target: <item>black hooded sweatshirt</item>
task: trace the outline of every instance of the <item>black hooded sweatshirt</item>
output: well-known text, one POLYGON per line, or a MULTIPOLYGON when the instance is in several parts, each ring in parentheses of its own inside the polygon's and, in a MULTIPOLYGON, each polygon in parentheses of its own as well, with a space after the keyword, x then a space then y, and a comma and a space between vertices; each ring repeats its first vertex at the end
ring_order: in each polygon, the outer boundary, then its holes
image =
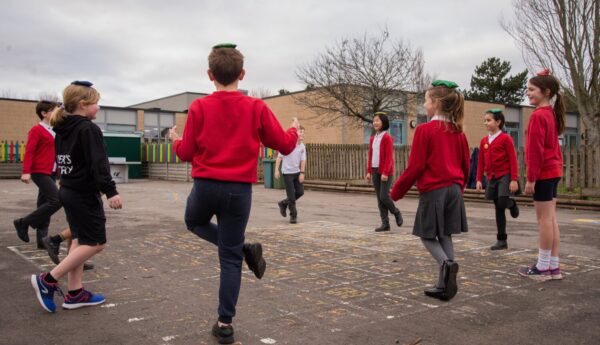
POLYGON ((79 115, 67 115, 62 123, 53 128, 56 134, 55 142, 56 158, 61 186, 84 193, 95 193, 102 192, 109 198, 118 194, 115 183, 112 179, 102 133, 99 127, 87 118, 79 115))

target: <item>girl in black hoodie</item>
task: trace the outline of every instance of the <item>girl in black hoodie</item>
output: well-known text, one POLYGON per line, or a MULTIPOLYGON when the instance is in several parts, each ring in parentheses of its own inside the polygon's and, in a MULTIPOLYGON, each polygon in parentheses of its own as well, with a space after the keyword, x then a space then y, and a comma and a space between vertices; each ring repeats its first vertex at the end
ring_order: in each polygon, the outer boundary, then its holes
POLYGON ((105 219, 101 193, 105 194, 110 207, 114 209, 122 208, 121 200, 111 176, 101 130, 92 121, 99 109, 98 103, 100 95, 90 82, 76 81, 65 88, 63 95, 64 104, 53 112, 50 122, 56 133, 56 156, 60 181, 59 198, 63 205, 73 236, 73 240, 67 257, 51 271, 31 276, 31 282, 41 306, 49 312, 54 312, 56 308, 53 300, 54 292, 60 291, 57 280, 66 275, 68 279, 68 294, 64 294, 63 309, 75 309, 105 302, 104 296, 86 291, 82 285, 83 263, 104 248, 106 242, 105 219))

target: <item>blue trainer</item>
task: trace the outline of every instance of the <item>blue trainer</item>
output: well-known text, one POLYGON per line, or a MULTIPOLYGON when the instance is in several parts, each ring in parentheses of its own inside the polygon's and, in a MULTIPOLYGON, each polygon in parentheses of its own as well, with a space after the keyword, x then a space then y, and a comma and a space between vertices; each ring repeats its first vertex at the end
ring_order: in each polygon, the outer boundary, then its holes
POLYGON ((88 306, 92 306, 100 304, 105 302, 105 296, 98 294, 96 295, 87 290, 83 289, 79 294, 75 296, 71 296, 67 293, 64 297, 64 302, 62 306, 63 309, 70 309, 68 310, 76 309, 88 306))
POLYGON ((56 306, 53 300, 54 292, 58 290, 60 292, 58 285, 58 283, 48 283, 44 281, 44 277, 48 274, 47 273, 43 273, 39 275, 31 275, 31 283, 36 293, 37 298, 41 306, 47 311, 51 313, 55 312, 56 306))

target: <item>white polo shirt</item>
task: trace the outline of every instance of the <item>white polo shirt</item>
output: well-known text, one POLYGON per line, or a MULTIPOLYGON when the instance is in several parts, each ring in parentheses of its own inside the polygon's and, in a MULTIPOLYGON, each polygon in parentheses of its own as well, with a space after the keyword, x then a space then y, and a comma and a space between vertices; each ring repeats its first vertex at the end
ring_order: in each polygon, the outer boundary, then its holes
POLYGON ((301 161, 306 161, 306 149, 304 144, 300 142, 296 147, 291 153, 287 155, 283 155, 279 152, 278 158, 282 158, 282 174, 295 174, 300 172, 300 165, 301 161))

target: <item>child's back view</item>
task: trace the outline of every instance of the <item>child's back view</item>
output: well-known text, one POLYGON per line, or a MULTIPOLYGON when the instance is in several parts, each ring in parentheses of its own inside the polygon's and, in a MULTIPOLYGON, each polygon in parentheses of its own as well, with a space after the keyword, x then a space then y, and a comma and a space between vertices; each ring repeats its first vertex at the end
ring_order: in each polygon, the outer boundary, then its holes
POLYGON ((210 95, 194 101, 190 106, 182 139, 172 128, 171 135, 174 141, 174 149, 179 159, 192 162, 193 187, 187 201, 185 220, 187 228, 196 235, 218 246, 220 264, 219 317, 212 331, 222 345, 234 343, 232 322, 240 289, 242 261, 245 259, 249 267, 259 279, 263 276, 266 264, 262 256, 262 247, 260 243, 244 244, 244 235, 251 207, 252 183, 257 182, 257 162, 260 142, 287 155, 296 147, 298 121, 294 120, 292 127, 285 132, 274 115, 262 100, 249 97, 237 91, 238 82, 244 78, 243 55, 230 43, 215 46, 209 56, 208 76, 218 90, 210 95), (211 218, 216 215, 217 223, 211 223, 211 218))

